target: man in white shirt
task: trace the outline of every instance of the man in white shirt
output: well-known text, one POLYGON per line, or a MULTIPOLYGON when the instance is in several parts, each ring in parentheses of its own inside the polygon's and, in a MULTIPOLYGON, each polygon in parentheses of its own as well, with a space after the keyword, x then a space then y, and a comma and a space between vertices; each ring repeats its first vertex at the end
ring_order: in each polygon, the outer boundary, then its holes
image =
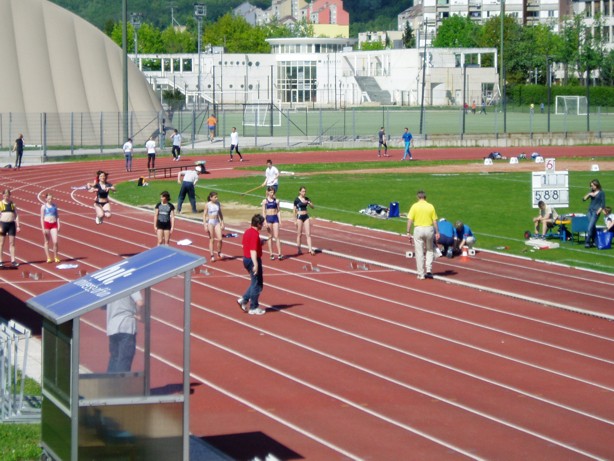
POLYGON ((273 164, 272 160, 268 158, 267 163, 267 167, 265 171, 265 178, 266 178, 261 187, 264 186, 267 188, 270 186, 274 188, 276 194, 277 193, 279 172, 277 168, 273 164))
POLYGON ((151 136, 145 145, 148 157, 147 166, 148 169, 150 170, 155 168, 156 146, 156 144, 153 136, 151 136))
POLYGON ((187 194, 189 198, 193 213, 197 213, 195 194, 195 185, 198 180, 198 169, 191 170, 185 170, 178 173, 177 181, 181 186, 177 203, 177 212, 181 214, 182 205, 186 195, 187 194))
POLYGON ((132 165, 133 147, 133 143, 131 138, 127 138, 129 139, 124 143, 123 148, 122 148, 125 155, 125 167, 127 172, 131 172, 132 170, 132 165))
POLYGON ((178 161, 180 160, 181 152, 181 142, 182 138, 180 132, 179 134, 177 129, 176 128, 171 136, 172 140, 172 149, 173 161, 178 161))
POLYGON ((242 156, 239 150, 239 136, 237 130, 236 132, 236 127, 232 127, 232 131, 230 135, 230 158, 229 162, 233 162, 233 151, 234 153, 235 149, 237 154, 240 158, 241 163, 243 160, 242 156))
POLYGON ((138 311, 143 307, 144 302, 140 292, 136 292, 128 296, 108 304, 106 309, 107 313, 107 335, 109 339, 109 352, 110 354, 107 372, 130 372, 136 349, 137 319, 138 311))

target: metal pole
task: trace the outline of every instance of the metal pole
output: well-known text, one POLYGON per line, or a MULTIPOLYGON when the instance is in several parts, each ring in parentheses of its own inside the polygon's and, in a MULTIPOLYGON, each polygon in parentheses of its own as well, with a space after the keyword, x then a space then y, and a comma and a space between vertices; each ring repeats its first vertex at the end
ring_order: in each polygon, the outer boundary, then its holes
POLYGON ((587 67, 586 88, 587 107, 586 122, 586 128, 587 132, 590 132, 590 66, 587 61, 587 67))
POLYGON ((504 29, 505 7, 505 0, 501 0, 500 21, 500 42, 501 76, 501 90, 503 118, 503 133, 507 133, 506 118, 506 85, 505 76, 504 53, 504 29))
MULTIPOLYGON (((465 132, 466 114, 466 89, 467 69, 466 62, 463 62, 463 92, 462 115, 462 130, 461 137, 464 136, 465 132)), ((465 59, 465 57, 462 58, 465 59)))
POLYGON ((427 20, 424 23, 424 31, 425 29, 424 38, 423 60, 422 79, 422 85, 421 102, 420 125, 420 134, 423 135, 424 119, 424 97, 425 89, 426 67, 426 54, 427 32, 427 20))
POLYGON ((123 61, 123 98, 122 96, 123 104, 123 138, 124 140, 128 139, 128 110, 129 106, 128 97, 128 63, 127 40, 127 23, 128 19, 127 6, 127 0, 122 0, 122 39, 123 61))
POLYGON ((548 92, 547 96, 548 100, 547 102, 548 107, 547 120, 547 130, 549 134, 551 131, 551 124, 550 120, 551 114, 550 115, 551 109, 551 88, 552 78, 551 59, 549 56, 547 59, 547 65, 548 87, 548 92))

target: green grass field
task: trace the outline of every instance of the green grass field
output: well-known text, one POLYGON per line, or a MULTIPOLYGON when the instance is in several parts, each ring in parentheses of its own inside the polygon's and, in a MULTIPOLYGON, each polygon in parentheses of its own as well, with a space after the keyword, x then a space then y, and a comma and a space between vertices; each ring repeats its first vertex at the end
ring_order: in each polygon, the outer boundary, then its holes
MULTIPOLYGON (((282 200, 293 201, 301 184, 307 187, 307 194, 316 206, 311 214, 317 217, 401 233, 405 233, 406 223, 404 218, 381 220, 363 215, 358 212, 373 203, 385 205, 397 200, 403 215, 415 200, 416 190, 423 189, 427 192, 428 200, 435 205, 438 215, 451 221, 462 220, 469 225, 477 236, 477 247, 607 272, 614 273, 614 250, 601 251, 570 242, 561 242, 561 248, 553 250, 535 250, 525 245, 524 232, 532 229, 532 217, 538 214, 531 206, 531 173, 446 174, 443 164, 440 173, 430 174, 401 172, 380 174, 330 174, 331 171, 382 166, 377 163, 357 163, 355 164, 277 165, 281 171, 294 171, 295 175, 282 177, 278 197, 282 200), (319 174, 303 174, 314 171, 319 174), (506 250, 496 250, 504 246, 506 250)), ((263 196, 262 189, 243 197, 241 193, 259 184, 261 172, 257 178, 246 171, 246 177, 233 179, 205 178, 197 184, 197 193, 201 202, 212 189, 218 191, 221 202, 236 202, 253 206, 256 213, 263 196)), ((589 181, 597 176, 601 182, 608 197, 614 197, 614 172, 569 172, 570 194, 570 208, 558 210, 559 214, 570 212, 586 213, 587 205, 581 199, 588 189, 589 181)), ((115 199, 138 205, 154 205, 158 200, 160 191, 167 189, 175 201, 180 186, 174 181, 154 181, 148 188, 137 188, 132 182, 118 187, 115 199)), ((399 162, 390 162, 387 167, 406 165, 399 162)))
MULTIPOLYGON (((339 137, 374 137, 381 126, 385 126, 389 135, 393 138, 400 138, 405 126, 415 135, 419 134, 421 113, 419 108, 412 109, 388 107, 373 109, 324 110, 304 108, 283 110, 281 114, 275 111, 274 120, 273 136, 303 136, 316 139, 322 135, 323 140, 339 137)), ((507 110, 505 119, 499 108, 489 107, 486 114, 465 114, 464 123, 466 134, 481 134, 492 135, 504 133, 504 125, 507 133, 548 133, 548 114, 535 113, 531 115, 528 107, 511 107, 507 110)), ((257 137, 270 137, 270 113, 263 108, 260 116, 261 126, 244 124, 244 115, 241 109, 223 109, 218 111, 218 136, 228 135, 232 127, 236 127, 241 136, 257 137)), ((427 135, 451 135, 463 133, 463 111, 459 108, 426 108, 423 120, 423 133, 427 135)), ((583 115, 557 115, 550 113, 550 131, 554 133, 587 132, 587 117, 583 115)), ((594 107, 589 119, 590 130, 598 132, 614 132, 614 115, 594 107)), ((181 131, 191 133, 193 120, 192 113, 176 113, 171 124, 181 131)), ((196 131, 201 134, 206 134, 207 128, 204 114, 196 119, 196 131)), ((246 117, 256 118, 253 114, 246 117)))

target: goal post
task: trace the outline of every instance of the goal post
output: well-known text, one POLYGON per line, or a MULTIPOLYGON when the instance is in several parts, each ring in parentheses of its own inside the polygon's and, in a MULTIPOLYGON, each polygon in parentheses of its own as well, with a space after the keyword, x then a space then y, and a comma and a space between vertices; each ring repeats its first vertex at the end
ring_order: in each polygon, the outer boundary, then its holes
POLYGON ((281 112, 278 108, 278 105, 274 104, 271 112, 271 101, 255 101, 253 102, 245 103, 243 110, 243 126, 271 126, 271 122, 273 126, 281 126, 281 112))
POLYGON ((587 96, 579 96, 557 95, 555 101, 555 115, 586 115, 588 109, 587 96))

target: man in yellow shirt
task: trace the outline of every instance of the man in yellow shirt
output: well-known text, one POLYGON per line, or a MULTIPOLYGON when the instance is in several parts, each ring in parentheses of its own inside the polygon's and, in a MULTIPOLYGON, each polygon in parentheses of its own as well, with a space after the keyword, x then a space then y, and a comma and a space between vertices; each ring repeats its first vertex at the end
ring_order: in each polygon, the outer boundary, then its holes
POLYGON ((417 272, 417 278, 421 280, 433 278, 432 271, 432 265, 434 258, 434 245, 435 239, 439 239, 438 220, 434 206, 426 201, 426 193, 421 190, 417 192, 418 201, 413 204, 408 212, 407 234, 410 235, 412 224, 414 228, 413 235, 416 256, 417 272))

